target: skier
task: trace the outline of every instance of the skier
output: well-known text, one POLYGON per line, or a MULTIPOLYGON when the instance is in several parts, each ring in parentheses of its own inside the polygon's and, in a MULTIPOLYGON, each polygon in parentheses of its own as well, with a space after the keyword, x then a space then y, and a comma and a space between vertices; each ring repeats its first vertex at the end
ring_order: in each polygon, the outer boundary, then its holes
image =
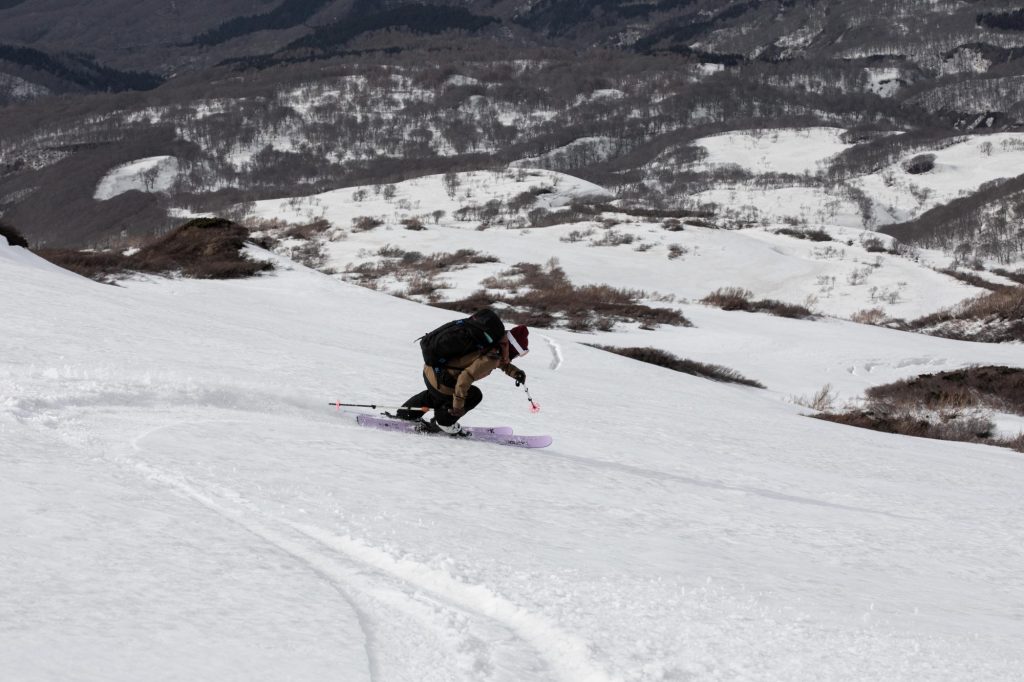
POLYGON ((422 374, 427 389, 408 399, 395 416, 409 420, 420 419, 424 410, 407 408, 432 408, 435 416, 423 426, 426 430, 441 431, 454 436, 466 436, 457 420, 478 405, 482 399, 482 393, 475 383, 499 368, 519 385, 526 382, 526 373, 511 363, 512 359, 528 354, 528 327, 520 325, 506 331, 498 315, 491 309, 481 309, 470 317, 448 323, 421 337, 421 346, 425 363, 422 374))

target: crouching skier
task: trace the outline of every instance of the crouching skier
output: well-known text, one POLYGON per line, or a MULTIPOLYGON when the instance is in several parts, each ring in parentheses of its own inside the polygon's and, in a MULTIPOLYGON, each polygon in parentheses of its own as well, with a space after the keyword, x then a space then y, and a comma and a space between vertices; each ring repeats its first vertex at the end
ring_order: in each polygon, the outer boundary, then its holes
POLYGON ((424 335, 420 340, 424 360, 423 377, 427 389, 408 399, 395 416, 413 421, 422 417, 424 410, 415 408, 429 408, 434 410, 434 417, 428 422, 424 422, 424 430, 445 432, 453 436, 466 436, 457 420, 476 407, 482 400, 482 392, 474 384, 498 368, 515 380, 517 386, 526 382, 525 372, 511 363, 512 359, 528 354, 528 328, 521 325, 506 331, 500 317, 492 309, 482 309, 469 317, 448 323, 424 335))

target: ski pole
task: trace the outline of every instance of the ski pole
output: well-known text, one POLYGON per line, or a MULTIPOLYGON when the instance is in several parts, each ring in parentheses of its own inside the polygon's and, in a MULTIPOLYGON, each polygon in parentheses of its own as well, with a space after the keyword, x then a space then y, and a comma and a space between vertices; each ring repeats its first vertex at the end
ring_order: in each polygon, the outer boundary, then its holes
POLYGON ((527 387, 525 383, 521 385, 526 393, 527 397, 530 404, 530 411, 533 413, 538 413, 540 410, 540 405, 533 400, 528 387, 527 387))
POLYGON ((418 410, 424 413, 428 412, 432 408, 426 407, 413 407, 397 406, 399 407, 370 404, 355 404, 336 402, 329 402, 328 405, 335 406, 338 411, 343 407, 351 407, 368 408, 378 410, 387 410, 396 411, 402 409, 415 411, 418 410))

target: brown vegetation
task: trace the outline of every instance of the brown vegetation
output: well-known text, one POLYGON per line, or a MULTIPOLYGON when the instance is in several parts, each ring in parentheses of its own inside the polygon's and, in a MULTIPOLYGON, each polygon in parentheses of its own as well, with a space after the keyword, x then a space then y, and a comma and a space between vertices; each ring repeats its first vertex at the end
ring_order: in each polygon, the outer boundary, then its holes
POLYGON ((480 308, 502 303, 506 308, 501 315, 517 323, 550 328, 561 324, 576 331, 611 330, 617 322, 635 322, 646 328, 652 328, 659 324, 691 326, 690 322, 675 309, 650 307, 639 302, 647 294, 639 290, 618 289, 605 285, 574 286, 557 262, 552 260, 545 266, 527 263, 520 263, 496 276, 483 281, 484 289, 462 300, 438 303, 439 307, 469 313, 480 308))
POLYGON ((735 383, 758 388, 766 388, 760 382, 746 378, 737 371, 718 365, 698 362, 681 358, 671 353, 652 347, 628 347, 624 348, 600 345, 593 345, 592 347, 684 373, 716 381, 728 383, 735 383))
POLYGON ((966 301, 954 307, 914 320, 907 325, 909 329, 941 337, 994 343, 1024 340, 1024 287, 1006 287, 966 301))
POLYGON ((938 439, 990 444, 1021 449, 1024 438, 998 438, 993 424, 985 409, 1024 415, 1024 369, 1001 366, 977 366, 959 370, 925 375, 870 388, 866 393, 867 403, 864 407, 840 413, 827 413, 816 416, 829 421, 891 433, 938 439))
POLYGON ((746 289, 738 287, 723 287, 701 299, 702 303, 720 308, 727 311, 763 312, 777 316, 800 319, 805 319, 813 317, 813 313, 803 305, 785 303, 777 300, 771 299, 754 300, 752 292, 746 289))
POLYGON ((376 289, 381 278, 390 277, 403 282, 407 285, 404 295, 408 297, 421 297, 433 302, 438 298, 437 292, 446 286, 436 279, 438 275, 455 270, 463 269, 471 265, 498 262, 497 257, 467 249, 461 249, 453 253, 438 252, 427 255, 417 251, 407 251, 389 244, 379 249, 376 254, 382 259, 375 262, 363 262, 356 265, 350 265, 346 271, 360 285, 376 289))
POLYGON ((248 236, 248 230, 244 227, 223 219, 195 219, 168 234, 146 245, 131 255, 110 251, 38 250, 38 255, 60 266, 87 277, 101 281, 105 281, 134 272, 165 274, 177 273, 186 277, 201 279, 228 279, 249 277, 274 268, 270 263, 252 261, 241 253, 248 236))
POLYGON ((827 231, 819 229, 814 230, 808 229, 781 228, 774 231, 775 234, 781 234, 786 236, 818 242, 822 242, 833 241, 833 237, 827 231))

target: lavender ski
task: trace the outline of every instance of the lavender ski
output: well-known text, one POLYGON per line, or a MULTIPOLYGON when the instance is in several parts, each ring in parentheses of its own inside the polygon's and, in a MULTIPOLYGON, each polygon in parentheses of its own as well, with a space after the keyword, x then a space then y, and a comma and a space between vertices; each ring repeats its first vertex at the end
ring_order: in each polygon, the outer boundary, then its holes
MULTIPOLYGON (((511 427, 463 427, 469 434, 468 439, 503 445, 528 448, 539 448, 546 447, 551 444, 552 440, 550 436, 523 436, 513 435, 511 427)), ((359 425, 385 430, 412 433, 429 433, 422 430, 417 422, 391 419, 370 415, 359 415, 356 420, 359 425)), ((428 435, 445 435, 432 433, 428 435)))

